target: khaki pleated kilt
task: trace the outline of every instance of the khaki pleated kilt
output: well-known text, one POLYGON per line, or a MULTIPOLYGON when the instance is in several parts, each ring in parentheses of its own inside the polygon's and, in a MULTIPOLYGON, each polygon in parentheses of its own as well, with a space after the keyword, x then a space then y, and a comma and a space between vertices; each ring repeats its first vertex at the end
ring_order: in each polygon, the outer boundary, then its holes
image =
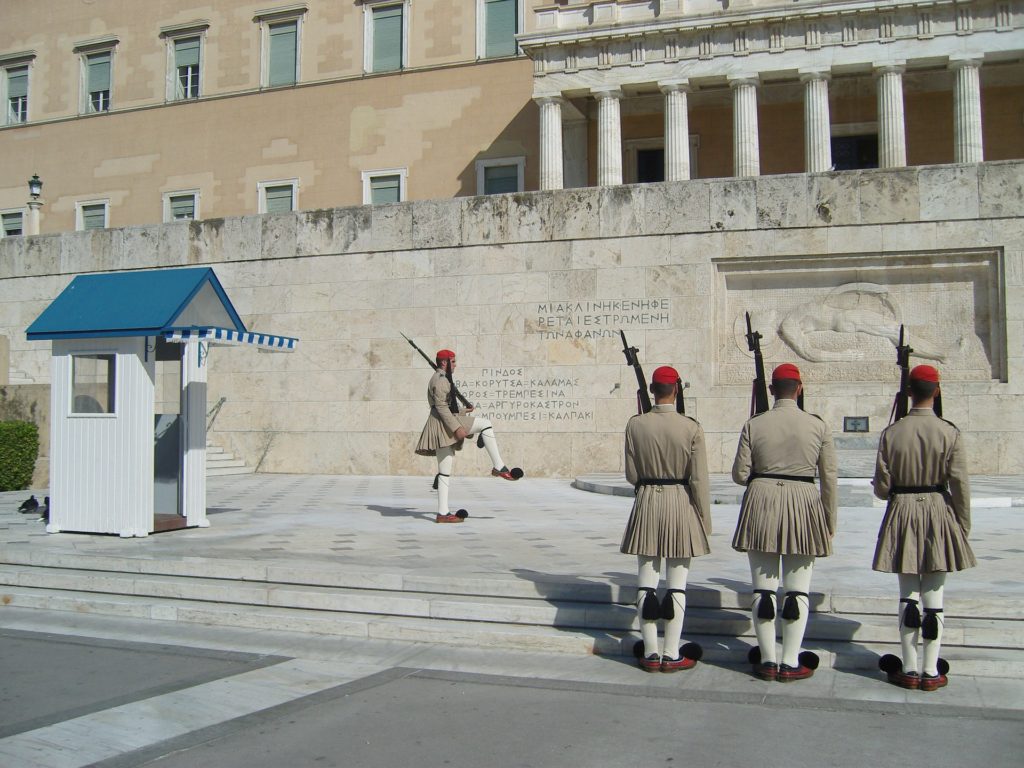
POLYGON ((898 494, 890 499, 880 527, 872 566, 875 571, 909 574, 959 571, 976 566, 976 559, 964 533, 945 497, 939 493, 922 494, 898 494))
POLYGON ((821 501, 818 489, 814 484, 795 481, 783 481, 766 478, 759 478, 751 481, 744 495, 732 545, 737 551, 757 551, 770 553, 807 555, 819 557, 831 555, 832 551, 826 512, 821 501))
MULTIPOLYGON (((415 449, 416 454, 423 456, 435 456, 438 448, 456 445, 456 449, 460 450, 462 446, 446 428, 441 420, 432 408, 415 449)), ((473 427, 474 417, 468 414, 455 415, 461 425, 468 433, 473 427)))
POLYGON ((700 518, 685 486, 674 485, 670 486, 645 486, 640 488, 624 533, 620 549, 623 553, 650 557, 683 558, 697 557, 710 553, 710 548, 700 518))

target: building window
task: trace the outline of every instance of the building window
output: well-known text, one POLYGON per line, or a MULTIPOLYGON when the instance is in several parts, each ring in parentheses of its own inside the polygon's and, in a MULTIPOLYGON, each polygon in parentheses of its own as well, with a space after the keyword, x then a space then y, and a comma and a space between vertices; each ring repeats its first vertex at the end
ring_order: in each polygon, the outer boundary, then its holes
POLYGON ((490 58, 515 55, 517 51, 515 36, 521 25, 519 0, 478 0, 478 39, 478 55, 482 58, 490 58))
POLYGON ((381 204, 403 202, 406 198, 407 169, 385 169, 362 172, 363 198, 363 204, 381 204))
POLYGON ((259 182, 259 213, 282 213, 296 210, 297 204, 297 180, 290 180, 286 181, 259 182))
POLYGON ((76 229, 80 231, 105 228, 109 226, 109 203, 105 201, 87 201, 83 202, 76 202, 76 229))
POLYGON ((291 21, 269 25, 268 34, 268 57, 267 86, 271 87, 296 84, 298 75, 297 64, 298 21, 291 21))
POLYGON ((175 86, 174 98, 177 100, 194 99, 198 98, 200 94, 200 36, 175 39, 173 43, 174 48, 175 86))
POLYGON ((407 16, 405 3, 379 2, 366 4, 364 8, 366 25, 364 36, 364 69, 368 72, 386 72, 400 70, 406 66, 407 34, 405 23, 407 16))
POLYGON ((72 414, 113 414, 115 410, 116 379, 115 354, 77 354, 72 356, 72 364, 71 368, 72 382, 71 392, 72 398, 70 410, 72 414))
POLYGON ((521 192, 524 188, 524 179, 525 157, 510 157, 508 158, 485 159, 476 161, 477 185, 477 194, 482 195, 521 192))
POLYGON ((7 237, 23 235, 23 212, 19 210, 15 211, 6 211, 0 212, 0 237, 7 237))
POLYGON ((163 196, 163 220, 166 222, 195 219, 199 217, 199 196, 198 191, 179 191, 168 193, 163 196))
POLYGON ((5 72, 6 94, 6 122, 10 124, 25 123, 28 119, 28 66, 20 66, 18 67, 8 67, 5 72))
POLYGON ((85 55, 86 102, 86 112, 93 113, 106 112, 110 110, 111 104, 111 80, 112 50, 85 55))

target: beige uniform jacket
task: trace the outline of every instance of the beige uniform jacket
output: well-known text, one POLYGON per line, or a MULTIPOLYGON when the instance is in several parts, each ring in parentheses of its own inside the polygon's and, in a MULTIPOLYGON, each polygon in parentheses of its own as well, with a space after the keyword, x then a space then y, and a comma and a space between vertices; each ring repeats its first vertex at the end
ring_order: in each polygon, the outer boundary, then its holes
POLYGON ((455 439, 454 433, 461 426, 468 431, 472 429, 474 417, 461 407, 458 414, 452 413, 449 406, 448 397, 451 391, 451 385, 442 369, 438 368, 430 379, 427 389, 427 400, 430 407, 430 412, 416 448, 417 455, 434 456, 438 448, 454 445, 461 448, 461 443, 455 439))
MULTIPOLYGON (((836 531, 837 496, 836 489, 836 450, 827 424, 818 417, 800 410, 795 399, 781 398, 776 400, 772 409, 751 419, 743 425, 732 467, 732 480, 741 485, 749 485, 754 474, 793 475, 803 477, 813 477, 816 470, 818 477, 819 495, 828 537, 834 536, 836 531)), ((763 479, 753 481, 777 484, 780 494, 772 504, 802 505, 794 495, 803 495, 802 483, 763 479)), ((751 501, 751 487, 744 496, 744 505, 751 501)))
POLYGON ((955 425, 936 416, 930 408, 912 408, 908 415, 883 431, 880 440, 873 483, 875 496, 887 500, 893 487, 923 487, 949 484, 949 504, 965 536, 969 533, 971 525, 970 494, 966 455, 960 431, 955 425))
MULTIPOLYGON (((688 480, 691 500, 706 534, 711 534, 710 487, 704 433, 698 422, 686 416, 676 413, 674 404, 655 405, 650 413, 632 417, 627 426, 625 438, 625 472, 628 482, 636 486, 643 478, 688 480)), ((636 505, 655 503, 667 492, 685 492, 685 486, 654 486, 639 489, 636 505)))

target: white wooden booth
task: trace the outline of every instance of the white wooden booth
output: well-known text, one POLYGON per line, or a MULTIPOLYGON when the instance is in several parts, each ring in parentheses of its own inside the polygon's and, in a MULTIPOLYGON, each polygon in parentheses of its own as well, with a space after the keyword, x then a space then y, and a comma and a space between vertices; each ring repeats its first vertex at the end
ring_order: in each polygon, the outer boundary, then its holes
POLYGON ((52 341, 51 382, 50 505, 48 532, 106 533, 129 537, 178 528, 208 526, 206 511, 206 389, 208 352, 212 344, 243 344, 276 351, 294 351, 298 339, 248 332, 211 268, 186 268, 77 276, 27 330, 27 339, 52 341))

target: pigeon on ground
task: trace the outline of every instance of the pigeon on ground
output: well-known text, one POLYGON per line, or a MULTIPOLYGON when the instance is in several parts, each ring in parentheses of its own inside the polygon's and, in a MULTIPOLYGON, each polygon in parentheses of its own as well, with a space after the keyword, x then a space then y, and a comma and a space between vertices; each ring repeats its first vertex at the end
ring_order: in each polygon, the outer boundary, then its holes
POLYGON ((39 507, 38 501, 33 494, 29 496, 31 497, 22 503, 19 508, 19 512, 24 514, 35 513, 39 507))

